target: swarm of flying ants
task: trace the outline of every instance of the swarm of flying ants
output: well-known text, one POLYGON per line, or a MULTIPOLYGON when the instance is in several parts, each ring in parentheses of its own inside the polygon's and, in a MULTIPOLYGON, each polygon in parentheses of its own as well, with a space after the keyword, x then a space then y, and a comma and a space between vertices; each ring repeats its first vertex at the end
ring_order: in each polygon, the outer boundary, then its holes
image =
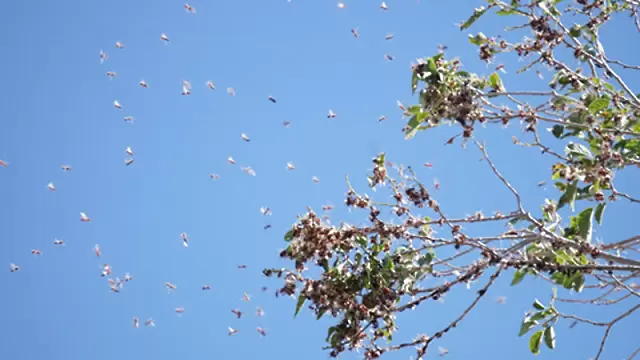
MULTIPOLYGON (((110 292, 121 293, 134 278, 127 272, 121 277, 115 276, 110 263, 99 264, 99 276, 106 279, 110 292)), ((135 116, 124 113, 126 107, 119 100, 114 99, 112 105, 117 112, 126 116, 121 118, 127 123, 134 124, 135 116)), ((187 96, 198 90, 193 88, 191 81, 184 80, 180 81, 180 95, 187 96)), ((126 146, 124 164, 128 167, 134 164, 135 154, 131 146, 126 146)), ((237 165, 242 172, 251 176, 257 176, 256 172, 250 165, 237 165)), ((110 58, 106 50, 100 49, 98 62, 102 64, 109 63, 110 58)), ((188 249, 191 240, 185 231, 179 234, 183 248, 188 249)), ((168 281, 163 284, 169 294, 178 291, 178 286, 174 283, 168 281)), ((79 221, 85 224, 93 223, 93 219, 84 212, 79 212, 79 221)), ((110 81, 119 81, 118 72, 110 69, 105 74, 110 81)), ((166 33, 160 33, 159 40, 170 48, 172 41, 166 33)), ((153 91, 152 87, 142 78, 137 84, 144 91, 153 91)), ((184 4, 184 11, 191 16, 197 14, 195 7, 189 4, 184 4)), ((258 209, 264 217, 272 215, 272 209, 266 205, 258 209)), ((123 41, 115 41, 115 51, 128 51, 123 41)), ((252 145, 252 138, 246 133, 241 133, 239 138, 250 146, 252 145)), ((240 319, 245 313, 239 309, 234 308, 229 310, 236 319, 240 319)), ((204 85, 211 91, 216 91, 216 86, 212 80, 204 80, 204 85)), ((141 322, 140 317, 134 315, 131 321, 134 328, 140 328, 141 322)), ((21 266, 11 262, 9 270, 12 274, 21 271, 21 266)), ((358 27, 354 27, 349 30, 355 39, 362 37, 358 27)), ((150 317, 142 323, 146 327, 156 327, 156 322, 150 317)), ((100 245, 96 244, 93 249, 95 256, 102 258, 102 249, 100 245)), ((55 238, 53 242, 54 246, 64 248, 66 244, 64 240, 55 238)), ((237 96, 235 87, 228 86, 225 92, 231 97, 237 96)), ((338 119, 338 114, 329 108, 326 119, 338 119)), ((290 161, 285 163, 285 170, 290 171, 296 170, 296 165, 290 161)), ((228 336, 237 335, 241 330, 228 326, 228 336)), ((266 95, 266 100, 274 104, 280 104, 274 95, 266 95)), ((177 307, 172 310, 179 315, 188 313, 184 307, 177 307)), ((73 169, 71 165, 61 165, 60 169, 69 174, 73 169)), ((245 292, 239 301, 251 302, 251 295, 245 292)), ((46 185, 50 192, 57 192, 57 188, 52 181, 46 185)), ((258 317, 264 317, 264 311, 259 305, 254 313, 258 317)), ((256 329, 260 336, 267 336, 267 331, 259 325, 256 329)), ((392 54, 386 53, 382 55, 388 62, 397 59, 392 54)), ((388 12, 390 7, 383 1, 379 6, 381 11, 388 12)), ((0 168, 8 168, 10 163, 6 160, 0 159, 0 168)), ((208 284, 202 284, 201 291, 212 291, 212 286, 208 284)), ((232 156, 228 156, 226 160, 229 165, 236 165, 236 161, 232 156)), ((209 176, 211 180, 221 180, 220 175, 212 172, 209 176)), ((38 256, 42 254, 41 249, 31 249, 31 255, 38 256)), ((401 102, 397 101, 398 108, 404 113, 408 110, 401 102)), ((383 39, 389 41, 395 38, 395 34, 387 33, 383 39)), ((333 205, 324 205, 321 210, 328 212, 333 209, 333 205)), ((284 128, 288 128, 293 124, 289 120, 281 122, 284 128)), ((337 2, 338 9, 346 9, 347 5, 342 2, 337 2)), ((312 183, 319 184, 321 180, 316 176, 311 177, 312 183)), ((439 347, 440 356, 447 355, 449 351, 439 347)), ((379 115, 378 122, 387 121, 387 115, 379 115)), ((440 189, 440 182, 434 178, 434 189, 440 189)), ((506 298, 500 296, 496 301, 501 304, 505 304, 506 298)), ((242 264, 237 266, 238 270, 246 269, 248 265, 242 264)), ((505 72, 504 65, 499 65, 495 69, 505 72)), ((425 163, 424 167, 431 168, 432 163, 425 163)), ((441 45, 439 50, 444 51, 447 46, 441 45)), ((266 224, 263 229, 269 229, 272 225, 266 224)), ((262 292, 267 291, 267 287, 263 287, 262 292)), ((195 237, 194 244, 199 241, 195 237)), ((178 90, 176 82, 176 95, 178 90)))

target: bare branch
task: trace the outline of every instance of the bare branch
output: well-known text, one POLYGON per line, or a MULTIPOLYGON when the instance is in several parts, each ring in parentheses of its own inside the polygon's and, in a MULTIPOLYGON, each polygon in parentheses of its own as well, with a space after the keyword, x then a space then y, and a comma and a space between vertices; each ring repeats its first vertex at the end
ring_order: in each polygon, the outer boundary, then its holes
POLYGON ((614 325, 621 320, 627 317, 637 310, 639 307, 640 309, 640 304, 638 304, 633 307, 609 323, 608 323, 603 337, 597 354, 594 360, 598 360, 600 357, 604 349, 607 340, 611 330, 614 325))
POLYGON ((617 277, 613 276, 612 276, 616 283, 620 286, 624 288, 631 294, 637 297, 640 297, 640 293, 637 292, 626 284, 618 279, 617 277))
POLYGON ((491 275, 489 282, 481 289, 477 292, 478 294, 472 303, 463 311, 461 315, 452 322, 446 327, 432 336, 427 339, 422 347, 417 353, 417 359, 422 360, 424 355, 425 355, 429 345, 433 340, 439 338, 453 328, 455 328, 459 322, 465 318, 469 313, 479 302, 500 274, 502 269, 498 267, 498 269, 495 273, 491 275))
POLYGON ((626 64, 618 60, 615 60, 604 57, 607 62, 618 65, 626 69, 629 69, 640 70, 640 66, 636 65, 632 65, 626 64))
POLYGON ((520 213, 524 214, 525 212, 520 196, 510 183, 507 181, 497 169, 489 157, 484 144, 480 144, 477 140, 475 143, 480 150, 482 151, 484 159, 485 159, 495 174, 501 181, 513 194, 515 196, 520 213))
POLYGON ((602 246, 603 251, 604 250, 610 250, 622 248, 635 245, 635 243, 640 243, 640 235, 636 235, 628 239, 617 242, 606 244, 602 246))

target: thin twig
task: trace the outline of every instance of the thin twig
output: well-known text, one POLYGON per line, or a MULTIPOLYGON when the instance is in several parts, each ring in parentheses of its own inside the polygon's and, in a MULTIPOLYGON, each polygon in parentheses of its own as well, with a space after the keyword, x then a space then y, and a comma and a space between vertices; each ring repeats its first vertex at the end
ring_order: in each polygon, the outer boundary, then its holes
POLYGON ((640 200, 636 199, 625 193, 619 192, 614 188, 612 186, 612 189, 613 195, 618 196, 625 198, 633 203, 640 203, 640 200))
POLYGON ((630 287, 626 284, 613 275, 612 276, 612 277, 618 285, 623 287, 624 288, 631 294, 635 296, 640 297, 640 293, 637 292, 630 287))
POLYGON ((639 353, 640 355, 640 347, 638 347, 630 356, 627 360, 633 360, 639 353))
POLYGON ((628 310, 627 311, 616 318, 608 324, 601 342, 599 350, 597 354, 594 359, 594 360, 598 360, 600 357, 603 351, 608 337, 612 328, 616 323, 625 318, 631 314, 639 308, 640 308, 640 304, 637 304, 637 305, 628 310))
POLYGON ((602 247, 603 250, 609 250, 621 248, 625 247, 630 244, 632 244, 636 242, 640 242, 640 235, 636 235, 628 239, 617 242, 604 245, 602 247))
POLYGON ((461 315, 452 322, 449 325, 426 340, 424 344, 417 354, 418 360, 422 360, 424 356, 431 341, 440 337, 451 329, 457 326, 458 323, 466 317, 469 313, 479 302, 500 274, 503 268, 499 267, 497 271, 493 274, 491 276, 489 281, 483 288, 478 291, 478 294, 472 303, 463 311, 461 315))
POLYGON ((615 64, 627 69, 629 69, 640 70, 640 66, 636 65, 632 65, 626 64, 620 61, 616 60, 610 59, 605 56, 606 57, 604 57, 607 62, 615 64))
POLYGON ((512 192, 516 199, 520 211, 523 215, 525 212, 524 207, 523 207, 520 195, 517 192, 513 187, 503 176, 497 169, 489 157, 484 144, 480 144, 476 139, 475 143, 482 152, 484 158, 490 166, 494 173, 508 189, 512 192))

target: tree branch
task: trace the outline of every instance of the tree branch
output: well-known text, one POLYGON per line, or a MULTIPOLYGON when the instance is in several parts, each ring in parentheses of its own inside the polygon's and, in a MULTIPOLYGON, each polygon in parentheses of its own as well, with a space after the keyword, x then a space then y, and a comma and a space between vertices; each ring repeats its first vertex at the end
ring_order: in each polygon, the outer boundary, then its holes
POLYGON ((478 148, 482 151, 484 159, 485 159, 495 174, 501 181, 512 193, 515 196, 520 213, 523 214, 525 213, 524 207, 523 207, 520 195, 517 192, 513 187, 503 176, 497 169, 489 157, 484 144, 480 144, 476 139, 475 143, 478 148))
POLYGON ((598 360, 600 357, 604 349, 607 340, 609 335, 612 328, 616 323, 632 314, 635 311, 639 308, 640 308, 640 304, 637 304, 637 305, 628 310, 624 313, 609 323, 608 323, 603 337, 597 354, 594 360, 598 360))

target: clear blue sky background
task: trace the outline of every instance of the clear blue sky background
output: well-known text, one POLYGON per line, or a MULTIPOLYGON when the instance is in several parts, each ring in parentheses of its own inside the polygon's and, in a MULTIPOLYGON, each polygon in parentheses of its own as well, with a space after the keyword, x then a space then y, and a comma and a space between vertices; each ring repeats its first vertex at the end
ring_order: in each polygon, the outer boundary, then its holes
MULTIPOLYGON (((294 300, 272 297, 280 283, 262 278, 262 268, 283 266, 278 257, 283 234, 307 205, 334 204, 333 221, 362 221, 362 216, 343 209, 344 175, 349 172, 355 186, 364 190, 371 157, 384 150, 391 161, 415 166, 428 184, 436 176, 442 184, 438 197, 450 217, 514 209, 512 200, 474 150, 442 145, 456 130, 443 127, 405 142, 396 99, 411 105, 409 62, 436 53, 439 42, 449 45, 448 55, 461 57, 467 69, 488 75, 494 67, 479 63, 466 35, 453 25, 466 18, 481 1, 388 0, 389 12, 381 12, 376 2, 352 1, 341 11, 334 1, 193 1, 197 15, 185 13, 182 1, 121 0, 92 2, 72 1, 6 2, 0 12, 0 31, 3 35, 0 157, 10 165, 0 171, 0 259, 8 268, 2 272, 0 359, 252 359, 324 359, 329 355, 321 350, 329 320, 316 321, 308 311, 293 320, 294 300), (116 276, 130 272, 134 278, 119 294, 112 293, 99 273, 102 263, 110 263, 116 276), (132 329, 131 317, 154 318, 158 327, 132 329), (126 145, 136 151, 135 164, 124 167, 126 145), (181 80, 192 81, 193 95, 181 96, 181 80), (183 249, 179 233, 188 232, 191 247, 183 249), (253 166, 258 177, 250 177, 239 170, 244 166, 253 166), (234 307, 247 312, 240 321, 229 312, 234 307), (168 280, 179 288, 170 296, 163 285, 168 280), (97 259, 91 248, 97 243, 103 247, 103 256, 97 259), (88 224, 78 221, 81 210, 95 220, 88 224), (274 216, 262 217, 259 207, 270 206, 274 216), (110 55, 102 66, 97 55, 102 48, 110 55), (255 326, 264 326, 270 335, 260 339, 255 326), (8 272, 9 262, 23 266, 19 273, 8 272), (227 336, 227 325, 241 330, 235 337, 227 336), (265 318, 254 317, 257 305, 265 308, 265 318), (66 247, 53 247, 54 238, 65 239, 66 247), (254 295, 248 304, 240 300, 244 291, 254 295), (362 38, 355 40, 349 30, 357 26, 362 38), (31 257, 31 248, 42 249, 43 257, 31 257), (59 190, 53 194, 45 188, 51 180, 59 190), (159 38, 164 31, 172 41, 166 46, 159 38), (199 290, 204 282, 213 285, 211 293, 199 290), (110 82, 105 72, 116 70, 118 77, 110 82), (205 86, 207 79, 217 84, 215 93, 205 86), (225 94, 227 86, 237 89, 235 98, 225 94), (287 160, 298 166, 294 172, 285 170, 287 160), (127 114, 137 118, 133 125, 122 121, 127 114), (239 139, 243 131, 253 139, 249 144, 239 139), (326 119, 329 108, 338 113, 337 119, 326 119), (69 174, 59 169, 64 163, 74 166, 69 174), (111 106, 116 98, 125 108, 121 111, 111 106), (182 317, 173 312, 181 305, 187 310, 182 317), (433 170, 419 167, 423 162, 434 163, 433 170), (209 173, 220 173, 220 181, 211 181, 209 173), (139 80, 145 79, 151 88, 139 88, 139 80), (118 51, 114 42, 121 41, 127 48, 118 51), (267 101, 268 94, 277 97, 277 105, 267 101), (391 63, 383 58, 387 52, 396 58, 391 63), (287 130, 280 124, 287 119, 293 123, 287 130), (388 32, 396 35, 390 42, 383 39, 388 32), (389 120, 378 124, 377 117, 384 114, 389 120), (237 270, 237 264, 248 264, 248 270, 237 270), (231 155, 239 164, 226 164, 231 155)), ((499 359, 529 358, 526 338, 516 338, 522 316, 536 296, 546 302, 551 294, 548 284, 527 280, 518 288, 509 287, 510 276, 505 276, 461 326, 433 346, 450 348, 450 359, 490 358, 499 359), (501 306, 492 299, 507 295, 507 303, 501 306)), ((549 177, 550 160, 536 151, 511 146, 511 135, 520 133, 515 125, 507 129, 491 128, 478 132, 498 166, 523 194, 528 207, 535 211, 543 197, 557 195, 551 187, 536 187, 537 182, 549 177)), ((453 319, 473 299, 465 289, 448 295, 444 304, 429 303, 420 311, 400 318, 402 328, 395 338, 408 341, 420 332, 432 334, 453 319)), ((544 348, 541 357, 553 359, 585 359, 595 354, 602 330, 558 325, 558 348, 552 355, 544 348)), ((626 224, 638 210, 621 201, 609 209, 598 238, 618 240, 635 234, 637 227, 626 224)), ((631 320, 615 328, 603 359, 621 359, 640 345, 631 320)), ((623 45, 621 31, 630 31, 630 19, 623 18, 606 31, 612 54, 630 62, 638 58, 637 47, 623 45)), ((544 86, 533 73, 514 78, 517 63, 507 63, 506 85, 518 89, 544 86)), ((605 321, 615 314, 614 309, 576 308, 581 315, 605 321)), ((472 30, 489 34, 504 26, 493 17, 478 22, 472 30)), ((630 192, 638 170, 628 170, 616 185, 630 192)), ((391 359, 407 359, 413 351, 387 356, 391 359)), ((636 43, 639 35, 629 32, 629 41, 636 43)))

